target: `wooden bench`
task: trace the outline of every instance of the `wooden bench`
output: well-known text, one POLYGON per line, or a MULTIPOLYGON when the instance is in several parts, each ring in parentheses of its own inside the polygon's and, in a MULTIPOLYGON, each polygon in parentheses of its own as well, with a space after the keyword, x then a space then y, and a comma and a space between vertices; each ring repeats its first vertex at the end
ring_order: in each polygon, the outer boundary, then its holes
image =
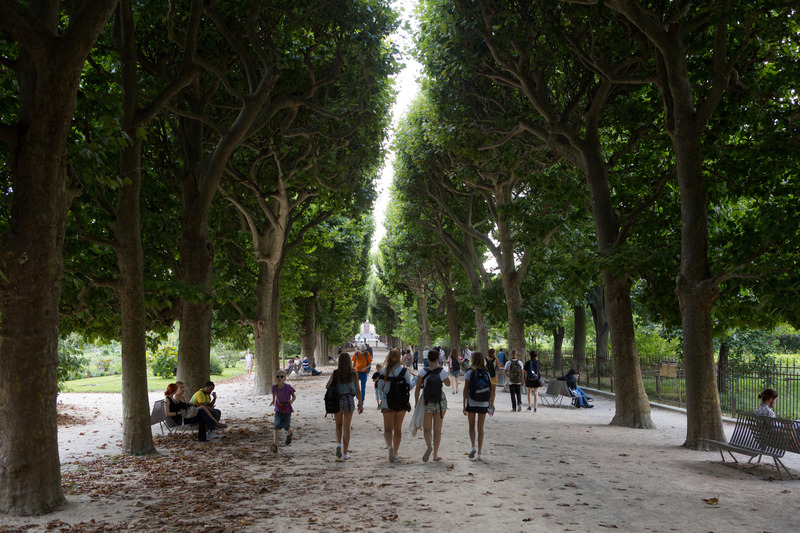
POLYGON ((757 456, 759 463, 763 455, 772 457, 781 480, 782 479, 781 468, 793 479, 792 475, 780 459, 784 456, 786 452, 800 453, 800 439, 797 421, 787 419, 763 417, 752 414, 738 414, 733 434, 728 443, 705 439, 701 441, 718 449, 724 463, 725 459, 723 451, 727 451, 734 461, 738 462, 733 453, 749 456, 748 464, 757 456))

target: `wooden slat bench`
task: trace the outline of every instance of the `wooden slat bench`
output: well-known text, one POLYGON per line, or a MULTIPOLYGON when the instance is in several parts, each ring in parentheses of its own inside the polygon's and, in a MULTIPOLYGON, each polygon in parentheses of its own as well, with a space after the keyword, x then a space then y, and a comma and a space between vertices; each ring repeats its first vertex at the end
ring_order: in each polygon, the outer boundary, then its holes
POLYGON ((780 459, 784 456, 786 452, 800 453, 800 439, 797 422, 787 419, 763 417, 752 414, 738 414, 733 434, 728 443, 711 440, 702 440, 707 444, 718 449, 724 463, 725 459, 723 451, 727 451, 734 461, 738 462, 733 453, 750 456, 749 463, 757 456, 759 461, 763 455, 772 457, 781 480, 782 479, 781 468, 793 479, 792 475, 780 459))

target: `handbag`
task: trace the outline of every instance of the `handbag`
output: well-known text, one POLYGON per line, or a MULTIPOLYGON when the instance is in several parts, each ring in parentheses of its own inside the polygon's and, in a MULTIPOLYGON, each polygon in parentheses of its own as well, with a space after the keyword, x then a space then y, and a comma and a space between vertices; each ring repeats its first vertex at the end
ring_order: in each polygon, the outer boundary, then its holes
POLYGON ((184 419, 191 418, 197 416, 199 412, 199 408, 195 406, 190 406, 185 409, 183 416, 184 419))

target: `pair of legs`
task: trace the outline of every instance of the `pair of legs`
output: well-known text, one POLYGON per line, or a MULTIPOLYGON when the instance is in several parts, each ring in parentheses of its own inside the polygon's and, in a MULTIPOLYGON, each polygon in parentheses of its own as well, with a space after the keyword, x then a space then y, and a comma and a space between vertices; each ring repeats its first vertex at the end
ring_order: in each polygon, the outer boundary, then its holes
MULTIPOLYGON (((469 433, 472 449, 477 451, 479 458, 482 456, 482 448, 484 437, 484 428, 486 413, 481 413, 467 412, 469 428, 469 433), (476 417, 477 419, 477 436, 476 433, 476 417), (476 444, 476 435, 477 437, 477 447, 476 444)), ((473 453, 471 450, 470 457, 472 457, 473 453)))
POLYGON ((184 424, 189 424, 198 423, 198 441, 203 442, 207 441, 207 431, 212 431, 218 427, 219 427, 214 419, 204 407, 198 410, 198 414, 193 417, 184 419, 184 424))
MULTIPOLYGON (((428 449, 432 448, 434 461, 441 461, 442 459, 438 453, 441 440, 441 432, 443 423, 443 419, 446 411, 440 411, 442 412, 428 413, 426 411, 423 422, 423 433, 425 442, 428 449)), ((427 462, 429 455, 427 449, 422 461, 427 462)))
POLYGON ((389 450, 390 461, 392 461, 397 457, 402 436, 402 424, 406 411, 391 411, 383 412, 384 424, 384 436, 385 442, 389 450))
POLYGON ((535 387, 527 387, 527 396, 528 408, 531 409, 531 396, 533 393, 533 405, 534 409, 537 409, 539 400, 538 393, 539 387, 533 388, 535 387))
POLYGON ((513 384, 509 383, 509 388, 512 404, 512 411, 521 410, 521 384, 513 384))
POLYGON ((350 438, 350 430, 353 411, 345 413, 340 411, 334 414, 336 429, 337 449, 341 447, 341 452, 346 455, 348 454, 350 438))
POLYGON ((291 413, 282 414, 278 413, 275 413, 274 436, 274 440, 273 445, 269 447, 273 453, 277 453, 278 449, 278 445, 279 433, 281 429, 285 429, 287 433, 285 444, 288 445, 291 443, 293 433, 290 426, 291 422, 291 413))
POLYGON ((458 376, 456 375, 452 375, 451 373, 450 377, 453 384, 453 394, 457 394, 458 392, 458 376))
POLYGON ((360 382, 361 392, 361 397, 363 400, 366 396, 365 397, 366 388, 366 384, 368 376, 368 372, 358 372, 358 377, 360 382))

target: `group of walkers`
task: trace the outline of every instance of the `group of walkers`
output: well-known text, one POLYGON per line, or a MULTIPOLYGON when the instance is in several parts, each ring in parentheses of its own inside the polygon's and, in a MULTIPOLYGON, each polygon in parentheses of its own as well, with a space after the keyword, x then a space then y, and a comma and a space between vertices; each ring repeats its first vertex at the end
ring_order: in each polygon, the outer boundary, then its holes
MULTIPOLYGON (((426 448, 422 456, 423 462, 443 460, 439 454, 444 419, 448 409, 447 387, 454 387, 453 393, 458 394, 457 382, 463 363, 456 352, 452 351, 445 362, 438 350, 427 350, 423 367, 415 377, 404 364, 404 352, 397 348, 391 348, 384 365, 377 365, 373 379, 377 408, 381 410, 384 423, 383 433, 389 462, 398 461, 406 414, 412 410, 411 393, 413 389, 414 412, 410 426, 413 432, 422 428, 426 448)), ((486 417, 493 414, 499 368, 495 358, 486 357, 480 352, 471 352, 469 365, 463 376, 464 385, 460 395, 462 412, 467 418, 471 447, 468 455, 472 459, 483 461, 484 426, 486 417)), ((326 383, 326 388, 334 388, 338 398, 338 411, 334 413, 336 425, 336 457, 345 460, 349 459, 350 425, 354 412, 363 413, 365 390, 361 376, 371 370, 371 359, 359 352, 352 356, 344 352, 339 355, 337 368, 326 383)), ((538 364, 533 365, 538 380, 538 364)), ((512 370, 508 373, 516 377, 516 371, 512 370)))

